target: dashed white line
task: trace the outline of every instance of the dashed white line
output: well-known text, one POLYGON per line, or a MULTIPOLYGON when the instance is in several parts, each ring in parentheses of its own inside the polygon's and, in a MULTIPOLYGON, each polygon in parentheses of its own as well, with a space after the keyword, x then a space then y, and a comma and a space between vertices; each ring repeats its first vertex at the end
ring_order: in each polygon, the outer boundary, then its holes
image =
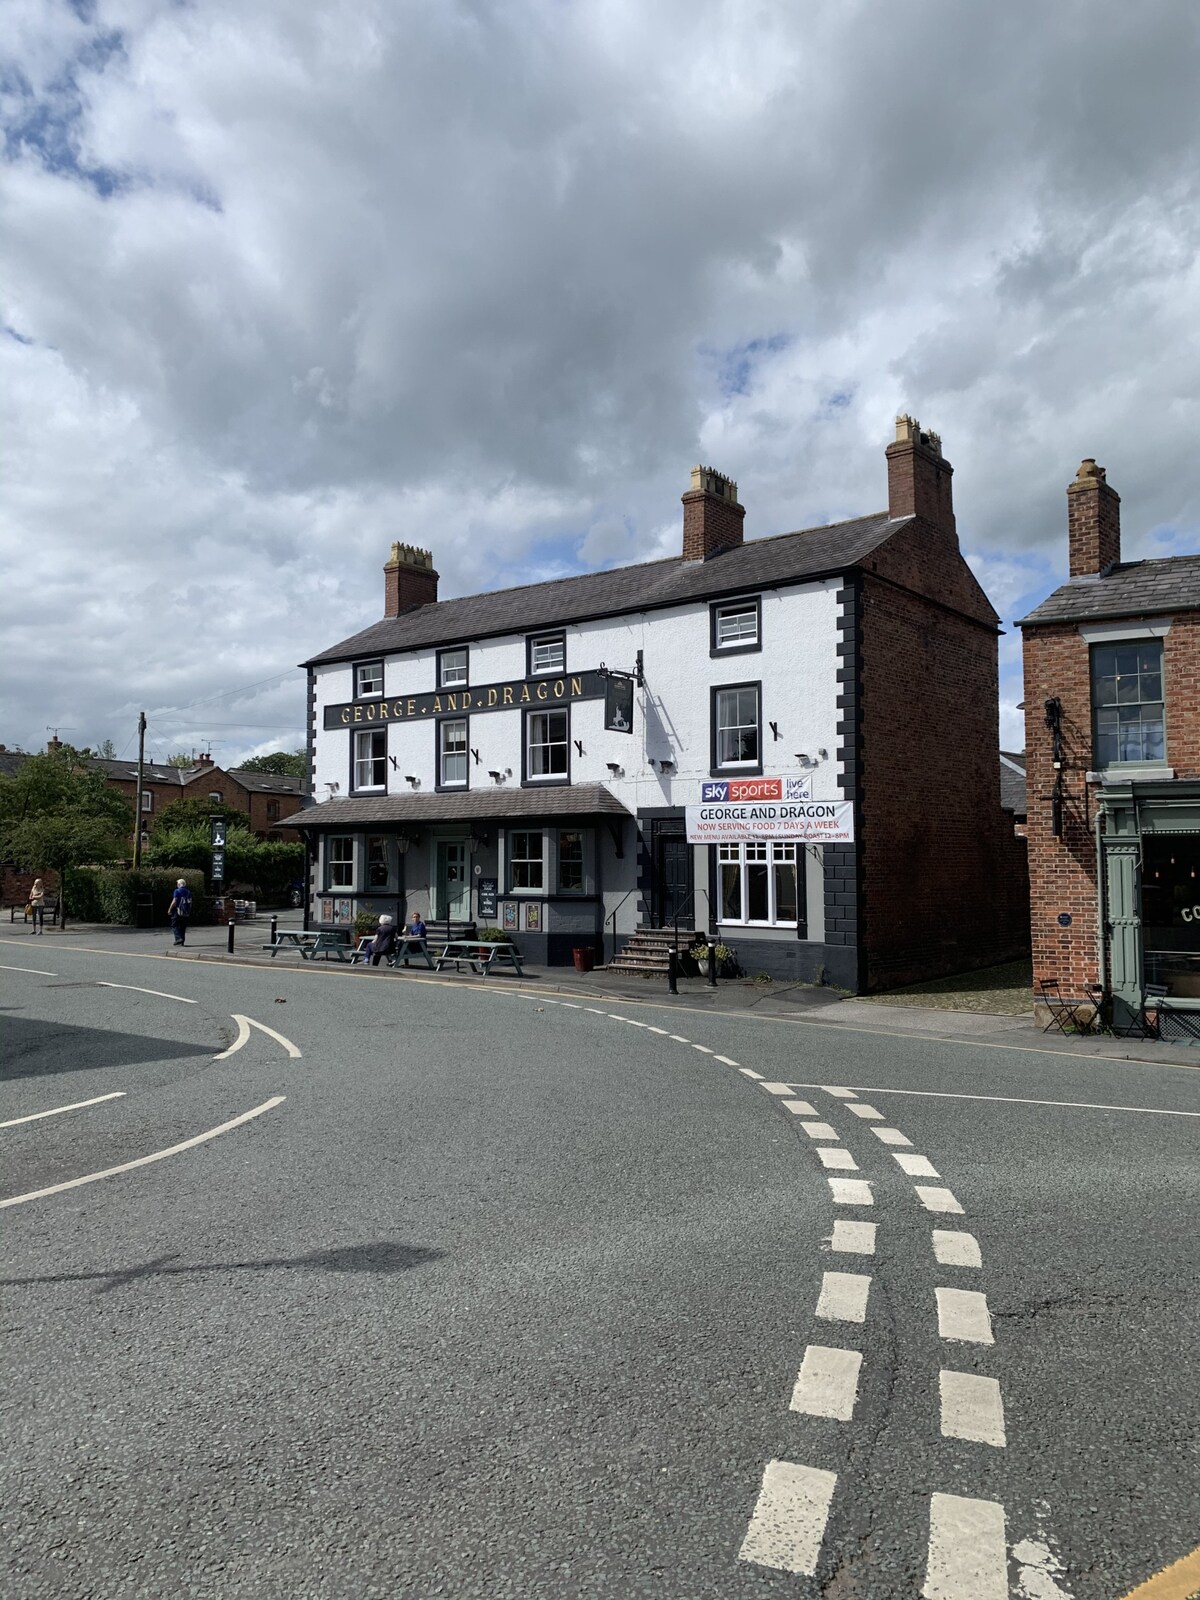
POLYGON ((797 1115, 814 1117, 818 1115, 815 1107, 805 1101, 788 1099, 780 1101, 784 1108, 793 1114, 797 1115))
POLYGON ((812 1140, 825 1140, 838 1141, 840 1136, 836 1132, 828 1123, 817 1121, 803 1121, 800 1126, 812 1140))
POLYGON ((139 986, 129 985, 103 980, 97 980, 97 986, 137 992, 162 998, 166 998, 188 1004, 197 1004, 198 1002, 194 999, 139 986))
POLYGON ((808 1345, 789 1405, 792 1411, 844 1421, 851 1420, 857 1396, 857 1387, 862 1358, 858 1351, 808 1345))
POLYGON ((581 1009, 581 1005, 571 1002, 563 1001, 559 1003, 566 1008, 573 1009, 581 1009))
POLYGON ((821 1086, 825 1092, 837 1098, 844 1100, 853 1100, 857 1098, 855 1092, 847 1088, 831 1086, 821 1086))
POLYGON ((870 1131, 885 1144, 891 1146, 911 1146, 911 1141, 899 1130, 888 1127, 873 1127, 870 1131))
POLYGON ((874 1204, 871 1181, 831 1177, 827 1179, 830 1188, 833 1203, 837 1204, 870 1206, 874 1204))
POLYGON ((915 1185, 915 1191, 926 1210, 934 1212, 963 1214, 963 1208, 948 1187, 915 1185))
MULTIPOLYGON (((603 1017, 607 1015, 603 1010, 591 1007, 584 1007, 584 1009, 591 1014, 603 1017)), ((530 998, 536 998, 531 996, 530 998)))
POLYGON ((126 1091, 114 1091, 83 1101, 0 1122, 0 1128, 7 1128, 80 1109, 125 1096, 126 1091))
POLYGON ((829 1242, 831 1250, 837 1252, 870 1255, 875 1254, 877 1225, 872 1222, 845 1220, 835 1220, 831 1237, 829 1242))
POLYGON ((1006 1445, 1003 1406, 1000 1385, 996 1379, 973 1373, 966 1373, 943 1369, 939 1377, 942 1435, 986 1444, 1000 1448, 1006 1445))
POLYGON ((846 1109, 861 1119, 884 1121, 883 1114, 875 1108, 865 1102, 847 1103, 846 1109))
POLYGON ((668 1036, 674 1041, 689 1045, 691 1041, 682 1036, 672 1034, 668 1036))
POLYGON ((738 1069, 741 1074, 752 1080, 762 1082, 762 1075, 748 1068, 742 1067, 738 1069))
POLYGON ((777 1570, 806 1575, 815 1573, 836 1481, 835 1473, 776 1459, 767 1464, 758 1498, 740 1553, 740 1559, 777 1570))
POLYGON ((693 1043, 692 1048, 702 1053, 712 1055, 715 1053, 710 1049, 702 1045, 693 1043))
POLYGON ((935 1229, 931 1232, 936 1261, 940 1264, 975 1268, 982 1268, 980 1245, 970 1233, 935 1229))
POLYGON ((737 1068, 739 1065, 735 1060, 723 1055, 716 1055, 715 1059, 724 1064, 737 1068))
POLYGON ((938 1315, 939 1334, 942 1339, 991 1345, 994 1341, 986 1296, 983 1292, 943 1287, 937 1287, 935 1291, 938 1315))
POLYGON ((832 1148, 825 1146, 818 1146, 816 1152, 822 1163, 826 1168, 859 1171, 858 1164, 849 1151, 841 1148, 832 1148))
POLYGON ((922 1592, 926 1600, 1008 1600, 1007 1558, 1004 1509, 999 1503, 936 1493, 931 1498, 927 1575, 922 1592))
POLYGON ((648 1030, 660 1036, 667 1037, 669 1036, 669 1030, 652 1025, 648 1025, 648 1030))
POLYGON ((0 970, 7 970, 27 973, 33 975, 58 976, 53 972, 46 971, 42 969, 31 969, 21 966, 15 966, 4 964, 0 964, 0 970))
MULTIPOLYGON (((1078 1109, 1200 1118, 1200 1111, 1181 1110, 1095 1103, 1046 1101, 1021 1097, 1010 1097, 939 1091, 925 1091, 877 1086, 861 1086, 861 1092, 904 1095, 995 1103, 1071 1109, 1078 1109)), ((820 1085, 795 1083, 792 1088, 818 1088, 820 1085)), ((1030 1047, 998 1045, 989 1047, 1017 1050, 1030 1047)), ((1108 1062, 1119 1058, 1099 1057, 1098 1060, 1108 1062)), ((1196 1070, 1190 1066, 1181 1070, 1196 1070)))
POLYGON ((893 1157, 907 1175, 938 1178, 940 1174, 928 1159, 923 1155, 894 1151, 893 1157))
POLYGON ((792 1089, 788 1084, 776 1082, 764 1082, 761 1085, 765 1091, 773 1095, 791 1097, 792 1093, 792 1089))
POLYGON ((821 1289, 815 1313, 818 1319, 861 1323, 865 1322, 871 1279, 870 1275, 827 1271, 823 1275, 821 1289))

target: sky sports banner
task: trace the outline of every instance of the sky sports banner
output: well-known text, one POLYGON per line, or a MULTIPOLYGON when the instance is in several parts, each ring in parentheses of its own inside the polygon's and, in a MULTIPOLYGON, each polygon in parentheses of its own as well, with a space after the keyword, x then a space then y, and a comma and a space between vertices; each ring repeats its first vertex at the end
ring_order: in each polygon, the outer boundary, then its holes
POLYGON ((687 840, 694 844, 746 842, 774 840, 810 843, 851 843, 854 838, 853 801, 813 801, 810 778, 760 778, 704 782, 701 804, 686 807, 687 840))

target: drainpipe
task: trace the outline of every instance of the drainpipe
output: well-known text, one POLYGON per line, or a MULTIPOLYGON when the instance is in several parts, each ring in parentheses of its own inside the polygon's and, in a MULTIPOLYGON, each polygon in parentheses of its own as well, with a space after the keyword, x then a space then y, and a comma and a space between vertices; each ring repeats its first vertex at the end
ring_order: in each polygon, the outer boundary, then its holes
POLYGON ((1107 964, 1107 949, 1105 933, 1105 879, 1101 829, 1102 809, 1097 803, 1094 823, 1096 856, 1097 912, 1097 953, 1100 985, 1106 995, 1109 991, 1107 964))

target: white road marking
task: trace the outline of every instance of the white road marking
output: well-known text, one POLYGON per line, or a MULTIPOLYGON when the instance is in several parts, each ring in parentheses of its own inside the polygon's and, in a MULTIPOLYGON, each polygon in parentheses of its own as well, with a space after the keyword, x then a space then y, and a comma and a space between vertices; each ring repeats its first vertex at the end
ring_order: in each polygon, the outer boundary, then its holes
POLYGON ((97 980, 97 986, 138 992, 162 998, 166 998, 188 1004, 197 1004, 198 1002, 194 999, 138 986, 122 984, 103 980, 97 980))
POLYGON ((938 1263, 980 1269, 982 1265, 980 1248, 975 1238, 969 1233, 956 1231, 933 1229, 932 1236, 935 1257, 938 1263))
POLYGON ((821 1086, 827 1094, 845 1100, 853 1100, 857 1098, 855 1092, 847 1088, 831 1086, 821 1086))
POLYGON ((238 1034, 233 1044, 226 1050, 215 1056, 214 1060, 226 1059, 242 1048, 248 1040, 250 1027, 259 1029, 284 1047, 291 1058, 300 1060, 302 1052, 287 1038, 272 1028, 247 1016, 240 1014, 232 1014, 233 1019, 238 1025, 238 1034))
POLYGON ((986 1376, 943 1369, 940 1373, 941 1432, 944 1437, 953 1437, 1005 1448, 1006 1442, 1002 1396, 998 1381, 986 1376))
POLYGON ((713 1055, 714 1053, 712 1050, 705 1046, 693 1043, 692 1048, 702 1053, 713 1055))
POLYGON ((227 1059, 243 1047, 250 1037, 250 1030, 248 1020, 243 1017, 235 1015, 233 1019, 237 1022, 238 1030, 234 1043, 224 1051, 214 1057, 214 1061, 227 1059))
MULTIPOLYGON (((1190 1111, 1093 1103, 1048 1101, 1016 1097, 1009 1097, 938 1091, 921 1091, 913 1089, 860 1086, 863 1092, 996 1103, 1072 1109, 1081 1109, 1200 1118, 1200 1111, 1190 1111)), ((1043 1053, 1062 1054, 1062 1051, 1041 1051, 1034 1047, 1000 1045, 989 1043, 979 1047, 1015 1050, 1020 1049, 1028 1053, 1043 1053)), ((1093 1059, 1106 1064, 1114 1061, 1126 1064, 1121 1057, 1100 1056, 1093 1059)), ((821 1085, 794 1083, 791 1088, 819 1088, 821 1085)), ((846 1108, 862 1115, 856 1106, 850 1105, 846 1108)), ((1178 1065, 1174 1063, 1156 1064, 1172 1068, 1178 1065)), ((1199 1070, 1193 1066, 1184 1066, 1181 1070, 1199 1070)))
POLYGON ((938 1178, 940 1174, 927 1157, 917 1154, 910 1154, 903 1152, 893 1152, 893 1157, 907 1175, 938 1178))
POLYGON ((752 1080, 762 1082, 762 1075, 748 1068, 742 1067, 738 1069, 741 1074, 752 1080))
POLYGON ((689 1044, 690 1040, 682 1036, 672 1034, 668 1036, 674 1041, 682 1043, 689 1044))
POLYGON ((735 1060, 723 1055, 716 1055, 716 1059, 724 1064, 737 1068, 739 1065, 735 1060))
POLYGON ((805 1101, 788 1099, 780 1102, 784 1108, 795 1115, 816 1117, 818 1114, 815 1107, 805 1101))
POLYGON ((802 1128, 811 1139, 818 1140, 830 1140, 835 1141, 839 1140, 839 1136, 829 1124, 821 1121, 806 1121, 801 1123, 802 1128))
POLYGON ((80 1102, 0 1122, 0 1128, 10 1127, 83 1108, 125 1096, 126 1091, 114 1091, 80 1102))
POLYGON ((812 1576, 816 1569, 836 1481, 835 1473, 779 1460, 768 1462, 755 1508, 738 1558, 777 1570, 812 1576))
MULTIPOLYGON (((603 1010, 591 1007, 584 1007, 583 1009, 592 1014, 603 1017, 607 1015, 603 1010)), ((537 998, 532 996, 528 998, 537 998)))
POLYGON ((827 1271, 823 1275, 822 1284, 815 1315, 818 1319, 865 1323, 871 1279, 870 1275, 827 1271))
POLYGON ((994 1343, 986 1296, 983 1292, 939 1287, 935 1291, 938 1314, 939 1335, 942 1339, 990 1345, 994 1343))
POLYGON ((927 1575, 922 1593, 926 1600, 1008 1600, 1007 1558, 1004 1509, 999 1503, 936 1493, 931 1498, 927 1575))
POLYGON ((963 1209, 948 1187, 915 1185, 915 1191, 925 1209, 932 1212, 963 1214, 963 1209))
POLYGON ((831 1177, 826 1180, 830 1187, 833 1203, 851 1205, 873 1205, 874 1201, 870 1181, 831 1177))
POLYGON ((841 1220, 834 1220, 832 1236, 829 1242, 831 1250, 837 1252, 870 1255, 875 1254, 877 1225, 872 1222, 841 1220))
POLYGON ((78 1178, 0 1201, 0 1208, 10 1207, 63 1192, 160 1161, 206 1142, 239 1126, 282 1103, 286 1097, 280 1095, 206 1132, 168 1148, 123 1164, 78 1178))
POLYGON ((874 1127, 869 1130, 886 1145, 895 1146, 911 1146, 911 1141, 897 1129, 886 1127, 882 1128, 874 1127))
POLYGON ((57 973, 46 971, 42 969, 30 969, 22 966, 0 965, 0 970, 7 970, 27 973, 33 975, 58 976, 57 973))
POLYGON ((761 1084, 765 1091, 773 1095, 791 1097, 792 1093, 791 1086, 783 1083, 775 1082, 764 1082, 761 1084))
POLYGON ((560 1004, 566 1008, 573 1009, 581 1009, 580 1004, 565 1001, 561 1001, 560 1004))
POLYGON ((790 1409, 796 1412, 846 1421, 852 1420, 862 1356, 858 1351, 809 1344, 792 1394, 790 1409))
POLYGON ((832 1148, 825 1146, 818 1146, 816 1152, 825 1168, 859 1171, 858 1165, 849 1151, 839 1148, 832 1148))
POLYGON ((664 1037, 669 1036, 669 1030, 648 1024, 648 1030, 656 1034, 664 1037))
POLYGON ((883 1114, 873 1107, 865 1103, 856 1102, 846 1104, 846 1109, 861 1119, 884 1121, 883 1114))

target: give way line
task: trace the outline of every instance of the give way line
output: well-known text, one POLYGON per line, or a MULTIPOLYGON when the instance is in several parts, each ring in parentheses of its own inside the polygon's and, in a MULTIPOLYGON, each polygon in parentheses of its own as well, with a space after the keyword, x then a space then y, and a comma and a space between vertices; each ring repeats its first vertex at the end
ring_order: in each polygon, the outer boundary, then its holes
MULTIPOLYGON (((1139 1114, 1152 1114, 1199 1118, 1200 1111, 1194 1111, 1075 1102, 1064 1102, 1023 1098, 919 1090, 903 1088, 883 1088, 871 1086, 842 1086, 861 1093, 906 1095, 924 1097, 1075 1109, 1088 1109, 1139 1114)), ((825 1089, 828 1086, 812 1083, 789 1083, 786 1088, 825 1089)))
POLYGON ((239 1014, 231 1014, 238 1027, 238 1034, 233 1044, 212 1059, 223 1060, 231 1056, 245 1045, 250 1036, 250 1028, 253 1027, 268 1035, 284 1047, 291 1058, 300 1059, 303 1054, 298 1047, 283 1035, 270 1027, 247 1016, 239 1014))

